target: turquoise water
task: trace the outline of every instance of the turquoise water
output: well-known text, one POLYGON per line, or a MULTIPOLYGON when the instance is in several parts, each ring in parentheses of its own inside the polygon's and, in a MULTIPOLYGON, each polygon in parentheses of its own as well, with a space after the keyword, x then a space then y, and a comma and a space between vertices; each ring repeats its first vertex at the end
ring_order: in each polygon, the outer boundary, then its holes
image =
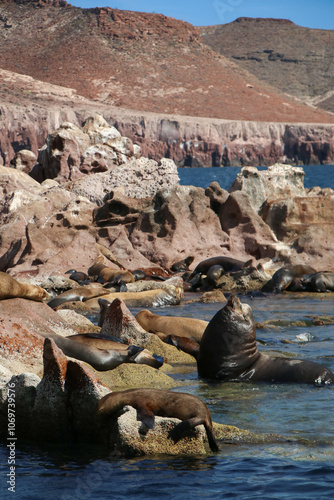
MULTIPOLYGON (((214 421, 262 433, 275 433, 292 438, 291 442, 262 445, 243 445, 225 444, 219 453, 208 457, 189 458, 153 457, 128 460, 112 458, 105 449, 68 444, 36 446, 18 441, 16 449, 16 494, 8 492, 6 482, 8 450, 4 445, 0 445, 0 498, 39 499, 120 499, 126 497, 132 499, 152 499, 158 496, 167 499, 203 498, 212 499, 328 499, 334 496, 334 387, 319 388, 301 385, 209 384, 198 379, 195 363, 189 373, 172 375, 183 383, 179 389, 197 395, 208 404, 214 421)), ((257 330, 257 336, 261 343, 258 348, 263 352, 277 352, 289 356, 309 359, 324 364, 334 371, 334 324, 312 326, 313 316, 334 316, 332 297, 322 295, 306 296, 294 294, 275 296, 276 298, 240 296, 241 300, 251 305, 256 322, 280 320, 278 324, 257 330), (310 341, 301 343, 296 340, 298 334, 307 334, 310 341), (298 321, 308 322, 297 327, 298 321), (281 340, 296 342, 287 344, 281 340)), ((182 304, 178 306, 154 309, 157 314, 194 317, 209 320, 222 305, 216 304, 182 304)), ((237 169, 183 169, 181 174, 191 175, 192 182, 181 178, 181 183, 205 186, 210 183, 210 171, 226 177, 221 187, 228 188, 233 181, 237 169)), ((311 175, 315 186, 334 187, 334 167, 312 167, 311 175), (320 170, 326 179, 319 178, 320 170)))

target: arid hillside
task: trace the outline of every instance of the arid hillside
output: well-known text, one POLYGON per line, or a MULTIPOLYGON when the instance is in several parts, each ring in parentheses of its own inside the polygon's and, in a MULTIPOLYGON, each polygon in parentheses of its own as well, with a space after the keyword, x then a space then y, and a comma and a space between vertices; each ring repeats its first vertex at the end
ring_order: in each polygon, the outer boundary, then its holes
MULTIPOLYGON (((187 23, 160 15, 139 13, 107 8, 82 9, 71 6, 62 0, 7 0, 0 3, 0 68, 31 77, 40 81, 74 89, 77 94, 92 101, 133 110, 224 119, 282 122, 334 123, 334 116, 301 103, 261 81, 230 60, 214 51, 204 44, 198 29, 187 23)), ((15 98, 19 103, 20 93, 15 98)))
POLYGON ((334 30, 327 30, 311 29, 298 26, 290 21, 281 19, 264 19, 240 18, 233 22, 226 24, 199 28, 203 41, 216 51, 227 57, 231 61, 238 63, 241 67, 252 73, 265 82, 287 93, 332 112, 334 111, 334 30))

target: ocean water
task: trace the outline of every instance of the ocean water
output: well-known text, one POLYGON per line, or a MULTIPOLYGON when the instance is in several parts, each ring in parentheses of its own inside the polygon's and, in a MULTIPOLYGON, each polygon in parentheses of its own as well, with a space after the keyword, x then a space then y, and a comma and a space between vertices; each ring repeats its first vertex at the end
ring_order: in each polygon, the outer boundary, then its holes
MULTIPOLYGON (((77 500, 90 499, 149 499, 159 497, 169 499, 199 498, 210 499, 328 499, 334 497, 334 387, 317 387, 295 384, 209 384, 198 379, 195 363, 189 373, 173 374, 183 385, 176 389, 197 395, 208 404, 214 421, 236 426, 260 433, 275 433, 291 438, 289 442, 254 445, 224 444, 218 453, 205 457, 157 457, 130 459, 114 459, 106 449, 69 443, 37 445, 18 441, 16 445, 16 493, 8 491, 7 477, 9 452, 5 443, 0 445, 0 498, 77 500)), ((259 350, 312 360, 324 364, 334 371, 334 324, 325 324, 321 321, 313 321, 315 317, 334 317, 333 297, 322 295, 307 296, 300 294, 285 294, 274 297, 260 297, 240 296, 241 300, 251 305, 256 322, 273 321, 270 327, 256 331, 261 344, 259 350), (309 341, 299 343, 298 336, 305 333, 309 341), (281 343, 287 339, 294 343, 281 343)), ((179 169, 181 183, 205 187, 216 179, 225 190, 230 187, 239 168, 206 168, 202 169, 179 169)), ((177 306, 154 309, 157 314, 194 317, 209 320, 222 305, 216 304, 182 304, 177 306)), ((305 187, 316 185, 334 188, 334 166, 306 167, 305 187)))
MULTIPOLYGON (((217 167, 199 168, 179 168, 178 171, 180 179, 180 184, 185 185, 191 185, 206 188, 211 182, 216 181, 219 183, 222 188, 228 190, 232 184, 237 174, 240 172, 241 168, 237 167, 217 167)), ((302 167, 305 173, 304 185, 307 189, 315 186, 320 186, 321 188, 330 187, 334 190, 334 165, 317 165, 315 166, 304 166, 302 167)), ((259 170, 265 170, 267 167, 258 167, 259 170)))

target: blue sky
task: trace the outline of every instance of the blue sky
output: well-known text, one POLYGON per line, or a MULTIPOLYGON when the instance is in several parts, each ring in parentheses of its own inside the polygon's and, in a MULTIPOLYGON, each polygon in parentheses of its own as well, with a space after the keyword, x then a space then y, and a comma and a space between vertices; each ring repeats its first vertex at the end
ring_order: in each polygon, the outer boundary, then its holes
POLYGON ((334 29, 334 0, 211 0, 207 1, 201 0, 166 0, 162 1, 140 0, 68 0, 69 4, 84 8, 100 7, 107 6, 120 9, 159 13, 189 22, 195 26, 204 25, 212 25, 228 23, 239 17, 268 17, 289 19, 300 26, 322 29, 334 29))

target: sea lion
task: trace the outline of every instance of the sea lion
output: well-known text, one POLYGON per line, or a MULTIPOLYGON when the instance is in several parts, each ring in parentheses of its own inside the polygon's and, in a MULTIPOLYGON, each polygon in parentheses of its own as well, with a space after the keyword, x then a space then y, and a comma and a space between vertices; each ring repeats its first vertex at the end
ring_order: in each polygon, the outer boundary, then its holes
POLYGON ((334 292, 334 273, 327 271, 323 271, 321 272, 312 273, 304 275, 301 279, 301 285, 305 291, 325 293, 326 292, 334 292))
MULTIPOLYGON (((92 334, 78 334, 72 335, 66 338, 83 344, 92 347, 105 350, 110 350, 122 352, 127 351, 130 346, 126 344, 123 343, 117 339, 107 335, 96 334, 90 333, 92 334)), ((146 348, 135 346, 131 346, 138 348, 136 353, 133 348, 133 353, 127 362, 133 362, 137 364, 145 364, 158 369, 163 365, 165 359, 155 354, 151 354, 146 348)))
POLYGON ((174 335, 170 335, 166 336, 162 334, 156 333, 163 342, 176 347, 180 350, 186 353, 192 355, 196 360, 199 352, 199 343, 191 339, 186 337, 182 337, 174 335))
POLYGON ((242 381, 280 383, 311 383, 317 385, 327 385, 334 382, 334 374, 324 366, 307 360, 291 359, 280 357, 273 357, 260 353, 257 349, 255 324, 251 307, 241 303, 238 297, 231 295, 227 303, 210 321, 201 340, 197 362, 199 376, 207 379, 225 381, 242 381))
POLYGON ((206 404, 197 397, 189 394, 157 389, 131 389, 123 391, 118 391, 108 394, 99 400, 97 410, 98 415, 102 415, 106 417, 114 415, 128 405, 131 406, 137 410, 137 419, 142 421, 147 430, 154 428, 154 416, 177 418, 183 420, 168 435, 175 442, 179 441, 187 431, 203 423, 208 439, 210 449, 215 452, 219 450, 213 434, 213 428, 210 412, 206 404))
POLYGON ((140 352, 142 348, 133 345, 127 346, 127 350, 111 349, 102 349, 87 345, 78 341, 55 334, 51 334, 48 332, 45 338, 52 338, 56 344, 63 352, 67 356, 86 362, 98 371, 104 371, 111 370, 123 363, 131 363, 135 362, 135 358, 140 352))
POLYGON ((147 332, 154 333, 161 332, 167 336, 172 335, 189 338, 199 343, 200 342, 204 331, 208 324, 206 321, 193 318, 165 316, 155 314, 146 309, 144 309, 137 313, 135 317, 138 322, 147 332))
POLYGON ((66 302, 76 301, 80 301, 84 302, 90 299, 104 295, 109 294, 109 291, 100 284, 96 283, 90 283, 90 284, 68 290, 60 294, 56 297, 48 302, 48 305, 52 308, 58 307, 60 305, 66 302))
POLYGON ((67 271, 66 270, 65 274, 70 274, 69 279, 76 281, 80 286, 82 286, 90 283, 90 281, 89 277, 86 273, 72 269, 71 269, 67 271))
POLYGON ((118 284, 121 280, 124 283, 130 283, 135 281, 135 278, 131 272, 127 270, 123 269, 117 269, 109 267, 104 264, 104 257, 100 255, 88 269, 88 275, 92 277, 100 283, 110 283, 110 282, 118 284))
POLYGON ((189 256, 184 259, 176 262, 172 264, 171 268, 170 268, 172 272, 184 272, 189 270, 189 265, 191 265, 194 260, 194 258, 193 256, 189 256))
POLYGON ((13 298, 24 298, 37 301, 42 301, 51 297, 46 290, 41 287, 32 284, 26 283, 21 283, 14 278, 8 274, 4 272, 0 272, 0 300, 4 299, 13 298))
MULTIPOLYGON (((183 288, 176 286, 171 286, 167 288, 152 289, 135 292, 121 292, 109 293, 103 296, 103 298, 111 302, 117 298, 123 300, 127 307, 155 307, 179 304, 183 295, 183 288)), ((100 308, 98 301, 98 296, 95 297, 84 302, 85 304, 93 310, 99 310, 100 308)))
POLYGON ((310 266, 306 265, 294 265, 292 266, 285 266, 279 269, 275 272, 270 280, 262 287, 261 291, 266 292, 279 293, 285 290, 298 291, 300 278, 302 278, 305 274, 314 273, 317 271, 310 266))
POLYGON ((211 266, 207 272, 207 278, 208 282, 211 286, 216 287, 217 283, 217 282, 222 275, 224 274, 224 270, 222 266, 220 265, 213 265, 215 266, 211 266))
POLYGON ((199 284, 202 274, 206 275, 211 267, 216 266, 221 266, 222 270, 222 274, 224 273, 235 272, 240 270, 250 265, 254 261, 250 260, 245 262, 225 256, 219 256, 213 257, 200 262, 195 268, 187 280, 196 288, 199 284))

